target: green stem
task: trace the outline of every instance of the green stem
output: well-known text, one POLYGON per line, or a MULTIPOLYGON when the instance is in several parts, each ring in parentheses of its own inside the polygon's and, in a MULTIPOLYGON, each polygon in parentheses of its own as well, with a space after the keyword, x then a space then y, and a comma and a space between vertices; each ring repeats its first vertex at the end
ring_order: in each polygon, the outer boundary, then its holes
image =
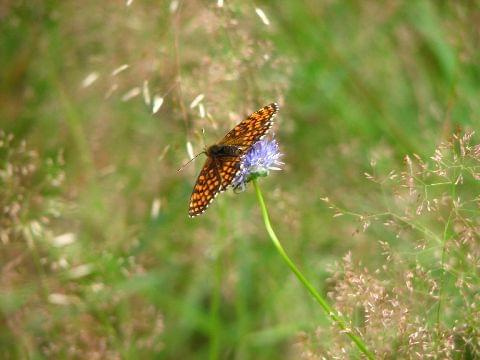
POLYGON ((342 331, 352 340, 360 351, 369 359, 375 359, 374 355, 370 352, 361 338, 355 334, 353 332, 347 325, 346 321, 339 315, 317 291, 304 276, 289 257, 282 246, 273 229, 271 224, 266 206, 260 189, 258 185, 257 180, 253 180, 253 183, 260 206, 266 229, 275 247, 283 259, 302 284, 310 293, 321 307, 333 323, 337 324, 342 331))
POLYGON ((209 360, 215 360, 219 358, 219 349, 220 341, 219 337, 220 331, 220 321, 219 316, 221 291, 222 273, 221 259, 218 253, 215 253, 214 266, 214 285, 211 305, 210 306, 210 323, 211 327, 210 332, 209 360))
POLYGON ((213 281, 212 294, 210 308, 210 327, 209 358, 211 360, 216 360, 220 358, 222 324, 220 316, 221 294, 223 272, 222 259, 221 253, 224 245, 217 240, 220 239, 224 239, 228 237, 228 230, 226 227, 226 223, 225 219, 227 215, 226 210, 224 206, 220 206, 220 212, 221 220, 220 235, 217 239, 212 250, 213 262, 213 281))

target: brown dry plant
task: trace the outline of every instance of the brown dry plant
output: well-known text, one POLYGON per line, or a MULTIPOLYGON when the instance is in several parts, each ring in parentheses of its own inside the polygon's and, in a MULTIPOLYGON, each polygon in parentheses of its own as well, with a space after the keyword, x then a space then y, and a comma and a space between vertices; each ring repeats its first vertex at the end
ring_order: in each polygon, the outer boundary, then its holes
MULTIPOLYGON (((342 260, 332 266, 328 294, 335 308, 351 319, 351 325, 360 332, 370 348, 382 359, 465 358, 479 358, 480 351, 480 237, 478 181, 480 177, 480 145, 473 142, 473 131, 462 135, 456 134, 437 148, 431 158, 426 161, 417 155, 405 156, 405 169, 400 172, 393 171, 383 176, 366 174, 367 179, 382 187, 383 202, 388 208, 366 213, 354 212, 338 206, 329 199, 324 199, 337 216, 348 215, 358 219, 360 231, 383 235, 378 241, 377 250, 385 260, 376 268, 367 268, 349 252, 342 260)), ((303 334, 299 347, 306 359, 328 358, 343 359, 353 357, 354 351, 350 344, 334 329, 318 328, 316 334, 303 334)))

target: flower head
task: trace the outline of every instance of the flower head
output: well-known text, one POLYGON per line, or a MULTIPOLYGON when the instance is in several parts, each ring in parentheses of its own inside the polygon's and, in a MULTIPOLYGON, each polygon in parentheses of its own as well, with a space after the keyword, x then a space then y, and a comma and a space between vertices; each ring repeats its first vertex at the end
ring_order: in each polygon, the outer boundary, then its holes
POLYGON ((280 166, 285 164, 279 159, 284 155, 280 153, 277 141, 273 138, 265 138, 255 143, 247 153, 243 159, 241 165, 241 167, 236 177, 232 183, 234 189, 239 190, 237 189, 243 190, 248 182, 258 177, 267 176, 270 170, 281 170, 280 166))

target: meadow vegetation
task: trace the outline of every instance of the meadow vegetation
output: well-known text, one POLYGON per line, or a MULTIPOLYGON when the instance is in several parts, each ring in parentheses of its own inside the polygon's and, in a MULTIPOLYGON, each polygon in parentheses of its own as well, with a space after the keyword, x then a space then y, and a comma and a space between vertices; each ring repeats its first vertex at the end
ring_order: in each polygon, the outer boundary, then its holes
POLYGON ((393 359, 453 358, 480 359, 480 51, 480 3, 476 1, 359 1, 325 0, 290 1, 118 0, 113 1, 5 0, 0 5, 0 352, 5 359, 150 359, 332 359, 364 358, 355 345, 321 310, 281 260, 266 233, 252 186, 238 195, 230 191, 220 195, 204 215, 190 220, 187 211, 192 186, 203 161, 201 157, 181 172, 175 171, 193 155, 217 140, 246 115, 275 100, 280 107, 274 131, 284 157, 285 170, 259 180, 273 225, 288 254, 306 276, 378 358, 393 359))

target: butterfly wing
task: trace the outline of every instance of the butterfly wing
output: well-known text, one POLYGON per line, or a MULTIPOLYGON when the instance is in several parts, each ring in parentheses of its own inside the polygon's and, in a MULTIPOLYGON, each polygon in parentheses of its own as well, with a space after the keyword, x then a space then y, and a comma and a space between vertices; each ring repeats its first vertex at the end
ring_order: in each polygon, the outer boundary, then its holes
POLYGON ((222 187, 222 180, 218 171, 216 164, 212 158, 208 157, 198 177, 192 192, 189 205, 189 214, 191 218, 204 212, 222 187))
POLYGON ((220 175, 222 191, 226 190, 231 184, 240 168, 240 164, 242 159, 239 155, 235 157, 219 157, 217 160, 217 168, 220 175))
POLYGON ((198 177, 190 199, 189 210, 190 217, 197 216, 205 211, 218 193, 225 191, 232 182, 240 167, 241 157, 222 157, 214 158, 210 157, 209 156, 198 177))
POLYGON ((275 102, 260 109, 249 116, 232 129, 219 143, 219 145, 234 145, 240 147, 243 151, 247 151, 250 147, 264 136, 272 126, 274 118, 279 109, 278 105, 275 102))
MULTIPOLYGON (((198 177, 190 199, 189 210, 190 217, 197 216, 204 212, 219 192, 225 191, 231 184, 240 168, 242 156, 209 156, 206 161, 198 177)), ((264 107, 252 114, 232 129, 217 145, 222 145, 237 146, 245 153, 250 147, 264 136, 273 125, 273 119, 279 109, 277 103, 273 103, 264 107)))

